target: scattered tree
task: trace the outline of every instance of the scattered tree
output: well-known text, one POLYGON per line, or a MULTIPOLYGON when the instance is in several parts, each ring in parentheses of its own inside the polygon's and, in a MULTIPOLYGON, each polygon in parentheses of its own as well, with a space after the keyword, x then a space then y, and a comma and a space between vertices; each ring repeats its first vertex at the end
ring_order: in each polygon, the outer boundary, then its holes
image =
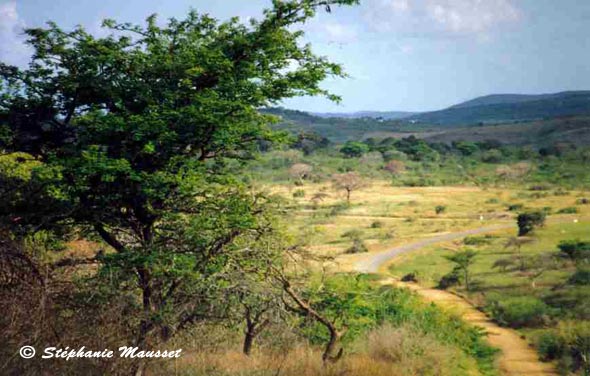
POLYGON ((464 284, 467 291, 471 289, 470 267, 474 263, 474 259, 477 255, 476 251, 470 250, 465 250, 456 253, 452 255, 444 257, 448 260, 456 264, 457 271, 461 272, 464 284))
POLYGON ((367 184, 361 176, 356 172, 348 172, 346 173, 333 175, 332 179, 333 185, 336 189, 340 190, 344 190, 346 193, 346 197, 347 203, 350 203, 351 192, 364 188, 367 184))
POLYGON ((532 232, 535 228, 544 226, 546 218, 546 213, 542 211, 536 211, 532 212, 528 212, 519 214, 517 218, 517 224, 519 229, 518 236, 524 236, 532 232))
POLYGON ((311 172, 313 171, 313 167, 311 165, 302 163, 297 163, 292 165, 289 169, 289 174, 293 179, 297 179, 300 183, 303 183, 303 180, 310 177, 311 172))

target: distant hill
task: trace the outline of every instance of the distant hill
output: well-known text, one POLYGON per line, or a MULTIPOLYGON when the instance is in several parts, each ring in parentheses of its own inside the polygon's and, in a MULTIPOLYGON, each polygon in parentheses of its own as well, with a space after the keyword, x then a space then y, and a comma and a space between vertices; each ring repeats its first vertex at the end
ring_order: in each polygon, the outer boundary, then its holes
POLYGON ((279 116, 282 120, 275 126, 293 133, 314 132, 337 143, 371 137, 401 137, 411 134, 434 141, 448 142, 455 140, 476 140, 495 139, 507 144, 522 144, 541 145, 558 141, 564 141, 582 145, 590 145, 590 91, 572 91, 563 93, 532 95, 506 94, 489 95, 477 98, 452 106, 444 110, 414 114, 408 117, 394 118, 405 114, 401 112, 359 112, 352 114, 315 114, 281 108, 271 108, 262 111, 279 116), (389 119, 382 114, 392 114, 389 119))
POLYGON ((380 119, 378 118, 389 120, 401 119, 418 114, 415 112, 393 111, 358 111, 360 112, 344 113, 311 113, 312 115, 317 116, 323 118, 371 118, 380 119))
POLYGON ((421 113, 403 119, 414 123, 424 123, 433 125, 454 126, 462 126, 482 123, 489 124, 528 120, 535 120, 571 116, 590 115, 590 91, 572 91, 553 94, 533 95, 524 95, 510 94, 485 96, 452 106, 443 110, 421 113))

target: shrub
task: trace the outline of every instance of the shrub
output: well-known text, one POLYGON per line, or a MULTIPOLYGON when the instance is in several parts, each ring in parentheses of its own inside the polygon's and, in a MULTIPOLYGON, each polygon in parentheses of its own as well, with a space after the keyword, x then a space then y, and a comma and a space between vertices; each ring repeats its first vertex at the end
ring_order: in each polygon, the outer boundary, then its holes
POLYGON ((403 276, 401 279, 402 282, 418 282, 418 280, 416 274, 417 273, 412 272, 403 276))
POLYGON ((305 196, 305 191, 301 189, 298 189, 293 192, 293 197, 296 198, 300 198, 305 196))
POLYGON ((528 296, 517 297, 509 298, 502 301, 492 301, 489 305, 487 310, 494 319, 501 324, 515 328, 526 327, 532 327, 541 325, 546 322, 549 312, 549 307, 542 301, 537 298, 528 296))
POLYGON ((516 211, 520 210, 524 207, 523 204, 512 204, 508 206, 508 211, 516 211))
POLYGON ((523 236, 528 234, 534 230, 534 228, 543 226, 545 222, 546 216, 545 212, 539 211, 523 213, 518 215, 517 222, 519 230, 518 236, 523 236))
POLYGON ((354 141, 348 141, 340 150, 341 153, 350 158, 359 157, 368 152, 369 151, 369 147, 365 144, 360 142, 354 141))
POLYGON ((578 268, 574 274, 568 279, 568 283, 570 284, 577 285, 582 285, 586 286, 590 285, 590 269, 586 267, 587 268, 578 268))
POLYGON ((573 361, 568 363, 571 371, 582 371, 581 374, 588 375, 590 374, 590 322, 584 321, 580 322, 576 321, 565 321, 558 324, 558 332, 564 343, 567 354, 573 361))
POLYGON ((401 184, 402 186, 413 187, 420 187, 435 186, 436 184, 435 180, 424 178, 418 178, 416 179, 407 179, 402 181, 401 184))
POLYGON ((528 190, 533 191, 546 191, 550 189, 551 188, 545 185, 535 185, 528 188, 530 189, 528 190))
POLYGON ((353 229, 348 231, 347 231, 340 236, 344 238, 355 239, 359 239, 363 236, 364 232, 358 229, 353 229))
POLYGON ((512 258, 502 258, 497 260, 496 260, 492 266, 492 270, 493 269, 499 268, 501 272, 505 272, 508 267, 516 265, 515 264, 515 260, 512 258))
POLYGON ((577 261, 590 258, 590 241, 570 240, 563 240, 558 245, 559 250, 566 255, 573 261, 577 261))
POLYGON ((404 162, 397 160, 392 160, 388 162, 387 162, 383 169, 395 176, 403 174, 406 170, 406 167, 404 162))
POLYGON ((370 227, 375 229, 378 228, 382 228, 383 226, 383 222, 379 221, 375 221, 373 222, 372 222, 370 227))
POLYGON ((454 268, 451 272, 443 276, 439 281, 437 288, 442 289, 444 290, 449 288, 450 287, 458 285, 461 283, 461 272, 459 268, 454 268))
POLYGON ((576 201, 576 204, 581 205, 586 205, 590 203, 590 200, 587 198, 581 198, 576 201))
POLYGON ((351 247, 346 250, 346 253, 351 254, 364 253, 368 252, 368 250, 366 246, 362 240, 357 238, 358 239, 353 239, 353 243, 351 247))
POLYGON ((495 149, 491 149, 491 150, 486 151, 483 153, 481 158, 483 162, 488 163, 499 163, 501 162, 503 158, 503 154, 499 150, 495 149))
POLYGON ((561 214, 574 214, 578 213, 578 208, 574 207, 567 207, 561 209, 556 213, 561 214))
POLYGON ((537 338, 536 343, 537 350, 540 356, 541 360, 546 361, 551 361, 560 358, 563 354, 565 350, 565 344, 563 338, 552 332, 544 332, 537 338))
POLYGON ((442 205, 439 205, 435 207, 435 211, 437 215, 444 213, 446 210, 446 206, 442 205))
POLYGON ((489 244, 492 238, 487 236, 468 236, 463 239, 463 243, 466 245, 472 245, 476 246, 478 245, 489 244))
POLYGON ((499 199, 497 198, 491 198, 486 201, 487 204, 495 204, 499 203, 499 199))

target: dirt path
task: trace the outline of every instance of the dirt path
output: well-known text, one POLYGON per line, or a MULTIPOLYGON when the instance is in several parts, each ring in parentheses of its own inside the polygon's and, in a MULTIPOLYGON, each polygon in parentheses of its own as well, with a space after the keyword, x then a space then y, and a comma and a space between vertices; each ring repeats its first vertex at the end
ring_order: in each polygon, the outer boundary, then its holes
MULTIPOLYGON (((391 283, 414 290, 426 300, 432 302, 445 309, 451 310, 459 315, 467 322, 485 329, 487 333, 487 340, 493 346, 501 350, 498 362, 501 373, 507 376, 519 376, 558 375, 552 364, 543 363, 538 360, 538 355, 516 331, 498 326, 485 315, 466 300, 449 292, 421 287, 417 284, 400 282, 389 278, 383 283, 391 283)), ((424 247, 435 243, 457 239, 470 235, 479 234, 512 227, 508 225, 497 225, 455 233, 447 234, 434 237, 392 249, 386 252, 370 255, 365 259, 356 263, 355 269, 364 272, 375 272, 398 255, 424 247)))

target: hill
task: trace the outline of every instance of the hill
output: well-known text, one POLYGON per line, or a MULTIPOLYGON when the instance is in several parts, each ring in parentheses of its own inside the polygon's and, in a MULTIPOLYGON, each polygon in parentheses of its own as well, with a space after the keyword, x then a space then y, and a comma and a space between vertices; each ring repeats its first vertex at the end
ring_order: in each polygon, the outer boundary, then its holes
POLYGON ((311 113, 312 115, 324 118, 368 118, 392 120, 406 118, 417 114, 417 112, 397 111, 358 111, 360 112, 344 113, 311 113))
POLYGON ((590 90, 539 95, 493 95, 477 98, 442 110, 422 113, 408 117, 407 121, 434 125, 453 126, 460 126, 484 123, 489 124, 528 120, 536 120, 569 116, 590 115, 590 90))

